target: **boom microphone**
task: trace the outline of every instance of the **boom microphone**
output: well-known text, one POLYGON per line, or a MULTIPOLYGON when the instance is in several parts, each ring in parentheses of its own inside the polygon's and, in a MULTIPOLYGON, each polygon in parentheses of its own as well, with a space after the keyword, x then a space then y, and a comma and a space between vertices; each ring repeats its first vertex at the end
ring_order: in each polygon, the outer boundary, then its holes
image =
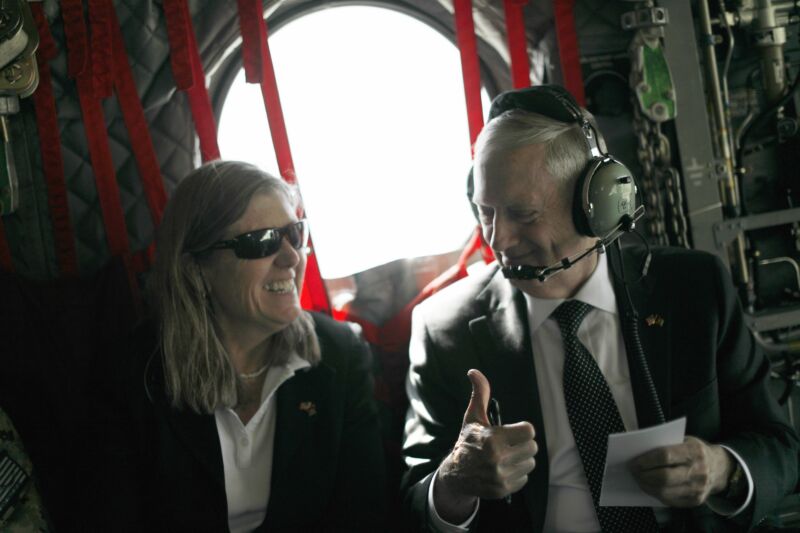
POLYGON ((506 279, 527 280, 537 279, 538 281, 543 282, 558 273, 569 268, 576 263, 594 252, 605 253, 605 248, 620 238, 622 234, 632 231, 635 227, 635 223, 644 213, 643 205, 638 207, 631 218, 630 214, 622 216, 619 223, 606 237, 597 240, 593 246, 582 252, 571 257, 562 258, 559 262, 549 266, 517 265, 502 267, 502 273, 506 279))

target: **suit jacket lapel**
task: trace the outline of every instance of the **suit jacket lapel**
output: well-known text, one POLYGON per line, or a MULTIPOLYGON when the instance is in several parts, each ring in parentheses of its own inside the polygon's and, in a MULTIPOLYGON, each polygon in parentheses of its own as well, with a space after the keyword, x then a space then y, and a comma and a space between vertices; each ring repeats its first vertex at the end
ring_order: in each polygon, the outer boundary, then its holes
POLYGON ((538 388, 532 353, 529 326, 524 296, 507 281, 498 270, 484 290, 476 298, 485 305, 486 314, 470 321, 469 327, 478 347, 478 355, 482 370, 492 386, 492 396, 500 402, 504 424, 526 420, 532 423, 536 432, 536 441, 539 448, 536 467, 522 493, 535 530, 540 531, 543 526, 546 507, 549 472, 545 433, 538 388))
MULTIPOLYGON (((654 288, 649 277, 636 282, 628 282, 628 288, 633 306, 638 314, 637 327, 648 368, 657 392, 658 398, 665 416, 669 414, 671 379, 670 350, 671 308, 660 299, 654 297, 654 288)), ((625 292, 625 284, 615 276, 613 279, 626 350, 639 428, 651 426, 658 422, 650 391, 644 374, 645 370, 637 354, 635 340, 626 326, 626 321, 630 319, 627 311, 629 306, 625 292)), ((625 249, 623 253, 626 277, 634 280, 639 276, 644 257, 640 249, 625 249)), ((614 272, 620 272, 620 264, 616 252, 608 255, 610 266, 614 272)))
POLYGON ((323 362, 314 368, 300 371, 280 386, 277 392, 277 412, 271 486, 266 520, 263 525, 266 529, 279 528, 288 523, 291 517, 303 516, 301 507, 308 505, 308 495, 311 488, 304 486, 305 481, 297 473, 311 471, 320 480, 332 473, 324 471, 334 463, 325 456, 329 452, 331 436, 323 433, 328 426, 325 421, 332 420, 332 413, 325 411, 333 408, 333 388, 335 371, 323 362))

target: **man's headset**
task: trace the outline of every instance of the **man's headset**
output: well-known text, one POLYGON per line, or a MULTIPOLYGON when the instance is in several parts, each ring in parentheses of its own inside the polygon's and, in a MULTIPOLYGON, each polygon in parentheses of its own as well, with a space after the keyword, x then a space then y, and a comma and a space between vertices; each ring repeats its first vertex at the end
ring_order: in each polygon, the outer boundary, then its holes
POLYGON ((625 165, 601 150, 602 141, 597 130, 583 113, 571 95, 561 87, 553 85, 540 85, 501 93, 492 102, 489 114, 489 121, 507 111, 516 109, 536 113, 561 122, 578 124, 585 140, 590 158, 576 183, 573 201, 572 214, 575 227, 581 235, 599 238, 596 246, 574 257, 562 259, 558 264, 547 267, 520 265, 503 268, 503 273, 507 278, 544 280, 597 250, 601 250, 618 239, 623 233, 633 230, 635 223, 644 213, 644 207, 637 205, 636 188, 631 172, 625 165))
MULTIPOLYGON (((537 279, 541 282, 594 252, 603 251, 624 233, 632 231, 636 222, 644 213, 644 206, 637 206, 636 189, 631 172, 625 165, 601 150, 602 141, 597 130, 581 112, 579 106, 568 92, 559 86, 545 85, 502 93, 493 100, 489 115, 489 121, 508 110, 517 109, 540 114, 559 121, 579 125, 587 144, 590 159, 577 181, 574 196, 572 213, 575 226, 580 234, 599 239, 594 246, 585 251, 547 267, 537 267, 528 265, 505 267, 502 270, 505 277, 515 279, 537 279)), ((659 398, 650 373, 638 331, 638 315, 633 304, 624 275, 622 255, 618 244, 619 263, 626 297, 623 326, 640 366, 648 391, 656 421, 662 424, 665 419, 659 398)), ((642 276, 646 275, 651 258, 649 246, 642 269, 642 276)))

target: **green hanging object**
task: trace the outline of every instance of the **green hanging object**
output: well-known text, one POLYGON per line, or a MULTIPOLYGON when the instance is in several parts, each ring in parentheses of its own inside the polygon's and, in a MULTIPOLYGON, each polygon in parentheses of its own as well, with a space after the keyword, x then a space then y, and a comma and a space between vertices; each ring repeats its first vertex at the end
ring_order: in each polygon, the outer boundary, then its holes
POLYGON ((642 113, 654 122, 663 122, 674 119, 677 114, 677 107, 676 96, 671 74, 660 39, 645 37, 642 31, 638 32, 631 45, 634 51, 632 55, 634 62, 631 73, 635 93, 642 113))

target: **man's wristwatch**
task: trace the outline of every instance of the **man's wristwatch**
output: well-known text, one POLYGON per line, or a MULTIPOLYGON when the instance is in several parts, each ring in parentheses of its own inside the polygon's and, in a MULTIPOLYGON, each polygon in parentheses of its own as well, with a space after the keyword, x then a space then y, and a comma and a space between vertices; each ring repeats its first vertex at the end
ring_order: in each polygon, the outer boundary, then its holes
POLYGON ((747 494, 748 484, 744 471, 738 460, 734 459, 735 467, 728 480, 727 490, 724 494, 724 498, 730 502, 735 503, 742 503, 747 494))

